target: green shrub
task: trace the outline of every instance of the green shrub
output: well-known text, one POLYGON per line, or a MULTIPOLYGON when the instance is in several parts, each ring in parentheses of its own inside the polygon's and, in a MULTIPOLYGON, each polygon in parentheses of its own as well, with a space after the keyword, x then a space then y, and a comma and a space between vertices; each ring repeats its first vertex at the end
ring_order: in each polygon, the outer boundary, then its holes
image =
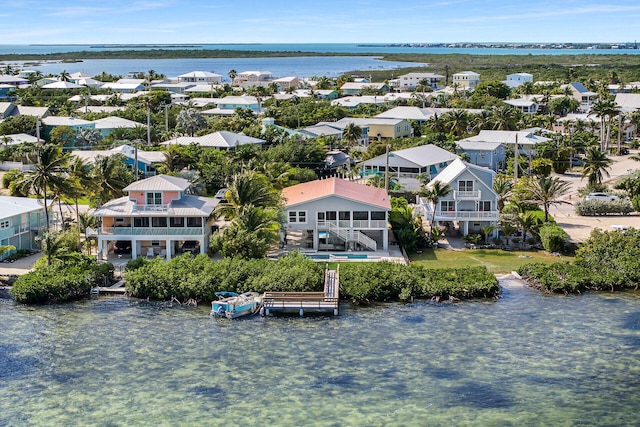
POLYGON ((632 199, 632 204, 634 211, 639 212, 640 212, 640 194, 636 194, 632 199))
POLYGON ((295 252, 276 261, 261 259, 226 258, 219 261, 213 261, 205 255, 193 256, 187 253, 167 261, 160 259, 144 262, 136 269, 128 269, 125 273, 127 291, 134 297, 168 300, 174 297, 182 301, 189 299, 200 301, 210 301, 216 299, 215 293, 221 291, 245 292, 252 291, 261 293, 267 291, 319 291, 323 290, 324 266, 296 252, 295 252))
POLYGON ((139 258, 132 259, 127 262, 126 266, 126 270, 135 270, 143 266, 147 263, 147 259, 143 257, 137 257, 139 258))
POLYGON ((97 285, 104 285, 105 280, 110 281, 113 277, 113 265, 109 263, 97 264, 93 259, 92 262, 78 262, 71 264, 56 262, 50 266, 40 267, 18 278, 10 291, 15 300, 21 303, 30 304, 56 303, 74 300, 89 295, 91 287, 97 285))
POLYGON ((594 200, 586 201, 588 200, 583 200, 576 202, 574 206, 576 214, 583 216, 598 216, 614 214, 621 214, 626 215, 634 211, 634 208, 630 200, 626 199, 619 199, 614 201, 594 200))
POLYGON ((567 233, 560 227, 556 225, 552 224, 545 224, 539 231, 540 240, 544 249, 548 252, 563 252, 568 238, 567 233))

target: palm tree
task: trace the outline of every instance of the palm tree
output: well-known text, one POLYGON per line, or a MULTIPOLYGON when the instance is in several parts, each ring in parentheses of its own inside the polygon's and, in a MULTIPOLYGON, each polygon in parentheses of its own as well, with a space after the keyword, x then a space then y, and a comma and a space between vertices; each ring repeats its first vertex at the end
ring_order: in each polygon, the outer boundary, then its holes
POLYGON ((586 154, 583 160, 584 162, 584 166, 581 178, 588 177, 588 185, 593 186, 602 183, 603 174, 608 177, 610 176, 608 170, 613 161, 607 157, 606 153, 596 146, 591 146, 586 149, 586 154))
POLYGON ((70 250, 66 245, 65 233, 45 231, 38 238, 42 253, 43 253, 47 261, 47 265, 51 265, 54 258, 64 261, 78 258, 78 253, 70 250))
POLYGON ((548 215, 549 207, 558 204, 570 204, 570 203, 559 198, 569 192, 571 184, 556 177, 548 177, 542 176, 535 180, 530 181, 530 186, 528 190, 530 193, 530 201, 539 206, 543 206, 545 217, 545 222, 549 222, 548 215))
POLYGON ((498 210, 501 213, 504 207, 505 203, 510 197, 512 193, 512 180, 503 174, 499 174, 495 176, 493 183, 493 190, 498 196, 497 204, 498 210))
POLYGON ((235 79, 237 75, 237 71, 234 69, 232 69, 228 71, 228 75, 231 80, 231 81, 233 85, 233 80, 235 79))
POLYGON ((618 110, 617 106, 613 100, 609 99, 602 99, 592 105, 591 111, 596 114, 596 116, 600 118, 600 148, 602 151, 606 151, 608 147, 608 135, 610 132, 611 118, 617 114, 618 110), (607 133, 605 133, 605 129, 607 129, 607 133))
POLYGON ((435 225, 435 219, 437 207, 439 202, 441 198, 445 197, 450 194, 453 190, 451 186, 447 183, 444 183, 438 180, 435 180, 430 182, 426 188, 420 192, 422 196, 431 202, 433 211, 431 222, 431 229, 433 229, 435 225))
POLYGON ((358 140, 362 137, 362 128, 354 123, 347 124, 342 133, 342 138, 346 141, 352 146, 357 145, 358 140))
POLYGON ((70 161, 68 167, 68 173, 69 179, 71 179, 73 183, 73 188, 69 195, 74 199, 76 214, 76 221, 79 227, 80 225, 80 215, 78 202, 79 198, 92 192, 94 187, 94 181, 91 175, 91 168, 84 160, 78 157, 73 157, 70 161))
POLYGON ((527 233, 534 232, 542 225, 542 221, 532 212, 528 212, 524 213, 520 213, 516 218, 516 222, 523 231, 523 237, 522 242, 525 243, 527 239, 527 233))
POLYGON ((189 134, 192 138, 196 132, 206 126, 206 121, 204 117, 200 112, 196 110, 191 108, 187 108, 180 111, 177 117, 177 126, 185 130, 189 134))
POLYGON ((27 173, 23 181, 18 184, 22 187, 32 189, 38 196, 42 195, 44 200, 44 204, 46 224, 46 229, 49 230, 49 211, 47 205, 47 198, 50 191, 63 186, 65 179, 63 175, 67 166, 68 155, 63 154, 61 147, 51 144, 40 145, 35 146, 33 151, 27 154, 28 161, 34 166, 34 170, 27 173))
POLYGON ((98 156, 92 169, 91 174, 95 187, 95 198, 97 203, 101 205, 114 198, 124 196, 123 190, 129 183, 133 181, 133 176, 131 172, 126 169, 120 156, 110 156, 108 157, 98 156))
POLYGON ((264 175, 253 171, 249 171, 240 174, 234 175, 225 195, 227 202, 219 204, 214 212, 216 216, 224 215, 226 219, 233 219, 236 215, 241 206, 252 205, 258 208, 271 208, 277 206, 279 202, 279 194, 273 189, 271 184, 264 175))
POLYGON ((448 133, 457 137, 461 137, 467 135, 469 126, 471 121, 469 114, 465 110, 459 109, 455 109, 446 113, 442 116, 442 120, 445 122, 444 125, 448 133))
POLYGON ((327 90, 332 88, 333 86, 333 81, 329 78, 327 76, 323 76, 318 79, 316 83, 315 88, 319 90, 327 90))
POLYGON ((60 72, 59 77, 60 81, 67 82, 65 81, 69 81, 70 75, 66 70, 64 70, 60 72))
POLYGON ((492 113, 493 130, 515 130, 515 124, 517 121, 516 113, 514 109, 508 105, 496 107, 492 108, 492 113))

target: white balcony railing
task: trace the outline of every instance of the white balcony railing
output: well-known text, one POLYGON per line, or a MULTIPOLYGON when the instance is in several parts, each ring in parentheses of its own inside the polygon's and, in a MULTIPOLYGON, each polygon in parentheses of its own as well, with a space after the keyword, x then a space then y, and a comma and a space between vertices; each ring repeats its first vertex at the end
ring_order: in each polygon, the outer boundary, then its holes
POLYGON ((133 208, 134 211, 145 212, 165 212, 169 210, 171 206, 169 205, 171 204, 161 204, 145 205, 141 205, 135 204, 133 208))
POLYGON ((480 190, 477 190, 473 191, 454 191, 454 198, 458 200, 480 200, 481 196, 481 192, 480 190))
POLYGON ((336 223, 335 221, 321 220, 317 220, 317 227, 320 229, 327 229, 331 226, 340 228, 371 229, 382 229, 387 228, 387 220, 341 220, 336 223))
MULTIPOLYGON (((443 220, 447 221, 456 220, 499 220, 499 211, 437 211, 435 213, 435 220, 443 220)), ((433 216, 433 211, 427 208, 426 207, 423 211, 426 218, 431 219, 433 216)))
POLYGON ((98 229, 98 234, 105 235, 147 236, 172 235, 170 236, 183 235, 195 236, 204 234, 203 227, 121 227, 103 227, 98 229))

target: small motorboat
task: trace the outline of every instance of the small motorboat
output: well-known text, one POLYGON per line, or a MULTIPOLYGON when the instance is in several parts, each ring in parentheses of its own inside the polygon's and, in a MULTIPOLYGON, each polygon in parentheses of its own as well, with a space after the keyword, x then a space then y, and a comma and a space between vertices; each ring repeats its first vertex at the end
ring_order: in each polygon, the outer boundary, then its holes
POLYGON ((215 295, 221 299, 212 302, 212 306, 211 315, 215 317, 224 317, 232 319, 250 314, 254 314, 258 312, 262 303, 262 298, 260 294, 255 292, 250 292, 239 294, 232 292, 217 292, 215 295))

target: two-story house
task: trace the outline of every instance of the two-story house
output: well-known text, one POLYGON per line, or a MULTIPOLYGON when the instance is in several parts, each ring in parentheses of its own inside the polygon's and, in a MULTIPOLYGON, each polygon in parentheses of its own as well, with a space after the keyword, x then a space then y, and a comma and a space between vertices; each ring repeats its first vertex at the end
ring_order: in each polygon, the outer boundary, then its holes
POLYGON ((132 259, 142 256, 152 257, 159 256, 169 259, 181 252, 183 247, 188 244, 190 248, 199 247, 199 253, 207 253, 212 222, 210 216, 220 199, 189 195, 191 184, 187 179, 164 175, 157 175, 133 183, 125 188, 126 196, 109 201, 94 211, 92 215, 99 219, 99 224, 95 234, 98 241, 98 257, 104 259, 112 252, 116 242, 126 242, 125 247, 130 248, 132 259))
POLYGON ((138 170, 138 174, 142 177, 147 177, 155 175, 157 166, 166 162, 167 158, 163 152, 159 151, 146 151, 124 144, 108 150, 74 150, 70 152, 72 156, 78 157, 88 163, 93 164, 100 157, 109 157, 117 155, 122 156, 122 159, 129 169, 135 172, 136 165, 138 170))
POLYGON ((285 188, 282 192, 285 207, 286 229, 291 230, 303 231, 303 244, 315 250, 338 251, 387 251, 389 242, 388 214, 391 210, 389 196, 385 190, 337 178, 312 181, 285 188))
POLYGON ((201 84, 220 84, 222 80, 222 76, 218 74, 210 72, 204 71, 195 71, 187 73, 178 76, 178 81, 183 82, 201 84))
POLYGON ((453 74, 452 79, 453 85, 458 87, 458 88, 470 90, 474 90, 476 86, 480 83, 480 74, 470 71, 464 71, 459 73, 453 74))
POLYGON ((578 82, 572 82, 567 85, 561 86, 561 89, 568 88, 571 92, 573 98, 580 102, 579 110, 582 112, 588 112, 591 110, 591 106, 598 100, 598 94, 594 92, 588 90, 582 83, 578 82))
POLYGON ((268 71, 244 71, 237 74, 233 79, 232 85, 236 86, 240 86, 244 87, 267 82, 271 81, 273 77, 272 73, 268 71))
POLYGON ((439 84, 445 79, 445 76, 432 73, 426 73, 414 72, 398 76, 396 79, 389 80, 389 83, 392 89, 396 91, 414 91, 423 81, 434 90, 438 89, 439 84))
MULTIPOLYGON (((38 249, 35 239, 45 227, 45 213, 44 206, 40 200, 31 198, 4 196, 0 196, 0 246, 14 246, 17 250, 24 249, 33 250, 38 249)), ((9 256, 9 252, 5 252, 3 257, 9 256)))
POLYGON ((418 196, 417 203, 426 223, 435 220, 435 226, 446 225, 450 233, 456 231, 465 236, 471 233, 480 233, 484 226, 497 226, 499 221, 498 196, 493 190, 493 181, 496 174, 490 169, 470 164, 457 158, 426 185, 430 189, 436 181, 449 185, 453 191, 440 199, 437 206, 427 199, 418 196))
POLYGON ((384 154, 365 161, 359 164, 362 176, 378 175, 385 176, 388 165, 388 178, 395 181, 405 189, 411 191, 419 190, 421 187, 421 176, 432 178, 436 176, 454 160, 458 158, 458 156, 446 150, 431 144, 419 146, 390 152, 388 156, 384 154))

